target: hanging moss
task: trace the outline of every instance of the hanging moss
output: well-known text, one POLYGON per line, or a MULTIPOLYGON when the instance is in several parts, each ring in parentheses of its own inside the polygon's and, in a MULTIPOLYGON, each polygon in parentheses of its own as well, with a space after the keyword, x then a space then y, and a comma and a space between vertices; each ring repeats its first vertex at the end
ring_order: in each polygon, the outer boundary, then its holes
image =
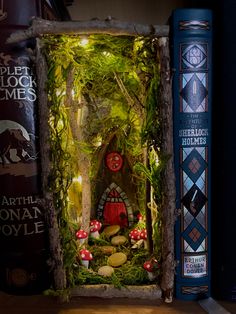
MULTIPOLYGON (((118 37, 105 35, 94 35, 87 38, 87 43, 83 43, 80 36, 45 36, 43 40, 49 68, 47 85, 50 104, 50 112, 49 123, 51 127, 51 161, 53 165, 53 170, 49 179, 49 189, 53 192, 55 205, 58 215, 65 264, 69 285, 96 282, 102 283, 105 279, 95 274, 88 274, 76 261, 78 247, 75 241, 75 230, 80 226, 71 222, 70 210, 75 205, 70 203, 68 199, 68 190, 73 183, 72 178, 80 174, 80 170, 76 158, 76 153, 78 149, 84 152, 90 160, 91 164, 89 171, 91 182, 95 179, 99 165, 99 154, 107 143, 107 138, 115 134, 118 139, 117 143, 119 150, 128 155, 132 163, 134 174, 138 179, 138 196, 140 204, 144 207, 145 183, 146 178, 152 183, 154 197, 154 207, 162 201, 162 195, 161 178, 165 160, 160 150, 161 136, 160 132, 161 126, 158 103, 159 69, 156 56, 156 42, 151 38, 118 37), (73 69, 73 90, 70 91, 77 118, 82 117, 84 108, 89 111, 87 122, 83 130, 86 141, 80 142, 74 138, 69 119, 69 108, 67 102, 67 76, 73 69), (150 168, 145 168, 143 152, 145 146, 149 152, 150 168), (156 163, 154 155, 158 157, 160 164, 156 163)), ((112 279, 118 285, 146 282, 147 276, 137 260, 141 257, 137 254, 130 258, 129 264, 117 269, 112 279)), ((156 219, 153 225, 156 250, 160 255, 160 235, 161 221, 157 210, 153 215, 156 219)))

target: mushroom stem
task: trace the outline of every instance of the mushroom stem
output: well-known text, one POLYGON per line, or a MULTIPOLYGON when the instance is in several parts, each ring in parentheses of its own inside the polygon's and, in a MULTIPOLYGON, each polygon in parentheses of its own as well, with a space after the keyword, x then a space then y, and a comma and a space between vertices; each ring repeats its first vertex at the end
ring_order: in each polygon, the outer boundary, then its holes
POLYGON ((148 277, 150 281, 151 281, 155 280, 156 276, 153 272, 147 271, 148 277))
POLYGON ((148 249, 148 244, 147 240, 143 240, 144 242, 144 249, 148 249))
POLYGON ((141 239, 137 241, 136 241, 132 247, 130 248, 135 249, 136 249, 141 247, 144 241, 145 240, 141 239))
POLYGON ((96 232, 91 232, 90 235, 92 238, 99 238, 99 236, 100 236, 98 231, 94 231, 96 232))
POLYGON ((79 239, 79 241, 80 245, 81 245, 85 244, 86 240, 85 238, 83 239, 79 239))
POLYGON ((82 260, 81 262, 84 267, 88 269, 89 265, 89 260, 82 260))

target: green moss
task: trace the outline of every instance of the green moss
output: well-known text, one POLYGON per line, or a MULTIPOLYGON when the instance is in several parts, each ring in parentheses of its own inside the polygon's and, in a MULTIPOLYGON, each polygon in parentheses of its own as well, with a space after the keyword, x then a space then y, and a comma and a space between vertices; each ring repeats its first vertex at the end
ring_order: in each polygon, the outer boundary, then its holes
MULTIPOLYGON (((75 231, 78 226, 74 226, 70 214, 76 205, 69 202, 68 197, 68 190, 72 183, 72 178, 79 173, 76 155, 78 149, 83 150, 91 160, 91 167, 88 171, 92 183, 98 171, 98 157, 106 142, 109 135, 115 134, 118 140, 117 144, 122 153, 127 154, 132 163, 134 175, 138 180, 138 200, 141 208, 145 208, 145 179, 150 180, 153 188, 153 199, 156 219, 153 223, 155 250, 156 254, 160 254, 160 237, 161 221, 157 205, 162 203, 162 191, 161 180, 166 158, 160 151, 161 135, 161 124, 158 100, 159 72, 159 67, 156 56, 156 42, 151 38, 98 35, 89 36, 87 45, 83 45, 80 36, 45 36, 43 41, 49 69, 47 86, 50 105, 49 123, 51 128, 50 136, 52 171, 47 185, 54 195, 54 202, 58 215, 58 221, 60 229, 64 256, 64 261, 69 287, 75 284, 111 282, 116 286, 128 284, 147 283, 146 274, 141 265, 146 257, 146 252, 133 252, 128 245, 118 249, 125 251, 128 256, 128 263, 116 270, 112 278, 108 279, 89 272, 79 265, 77 261, 78 249, 75 239, 75 231), (74 74, 73 94, 73 104, 79 111, 85 101, 89 113, 88 120, 85 126, 86 141, 80 143, 73 137, 68 113, 69 109, 66 103, 66 96, 68 92, 66 84, 68 74, 72 69, 74 74), (150 167, 146 168, 144 164, 143 151, 145 146, 149 153, 150 167), (159 164, 154 160, 158 156, 159 164)), ((98 244, 105 245, 108 241, 103 237, 97 244, 91 238, 89 243, 96 259, 92 263, 93 269, 97 270, 98 266, 106 263, 106 257, 101 257, 96 249, 98 244)), ((81 199, 81 191, 78 191, 78 199, 81 199)))

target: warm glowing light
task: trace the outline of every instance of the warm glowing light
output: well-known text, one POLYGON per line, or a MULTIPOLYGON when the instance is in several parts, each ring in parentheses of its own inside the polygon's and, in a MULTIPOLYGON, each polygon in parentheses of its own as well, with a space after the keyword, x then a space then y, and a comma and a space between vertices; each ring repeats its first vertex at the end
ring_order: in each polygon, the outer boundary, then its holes
POLYGON ((108 57, 111 56, 111 53, 110 53, 106 51, 102 52, 104 56, 108 57))
POLYGON ((82 184, 82 176, 78 176, 78 177, 73 178, 72 182, 73 181, 74 182, 78 182, 76 183, 82 184))
POLYGON ((158 166, 159 163, 159 158, 157 154, 155 157, 155 161, 158 166))
POLYGON ((102 145, 102 141, 98 141, 94 144, 98 147, 100 147, 102 145))
POLYGON ((96 147, 100 147, 102 144, 102 138, 99 136, 94 144, 96 147))
POLYGON ((57 128, 58 130, 62 130, 65 126, 65 124, 63 120, 61 119, 59 119, 57 124, 57 128))
POLYGON ((89 41, 87 37, 83 37, 82 39, 81 37, 80 44, 82 46, 86 46, 87 45, 89 41))

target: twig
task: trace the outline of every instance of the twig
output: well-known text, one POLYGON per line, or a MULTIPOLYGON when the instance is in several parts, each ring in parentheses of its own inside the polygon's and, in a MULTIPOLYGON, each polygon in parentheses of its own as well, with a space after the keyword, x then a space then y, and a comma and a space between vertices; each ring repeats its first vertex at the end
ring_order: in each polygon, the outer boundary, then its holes
POLYGON ((103 21, 99 20, 79 21, 62 21, 64 22, 46 20, 39 18, 33 18, 31 26, 25 30, 16 32, 11 34, 9 38, 7 39, 7 43, 14 43, 43 35, 50 34, 57 35, 64 34, 71 35, 75 34, 80 35, 101 34, 105 34, 117 36, 144 36, 163 37, 167 37, 169 34, 169 25, 153 25, 137 24, 110 19, 103 21))

